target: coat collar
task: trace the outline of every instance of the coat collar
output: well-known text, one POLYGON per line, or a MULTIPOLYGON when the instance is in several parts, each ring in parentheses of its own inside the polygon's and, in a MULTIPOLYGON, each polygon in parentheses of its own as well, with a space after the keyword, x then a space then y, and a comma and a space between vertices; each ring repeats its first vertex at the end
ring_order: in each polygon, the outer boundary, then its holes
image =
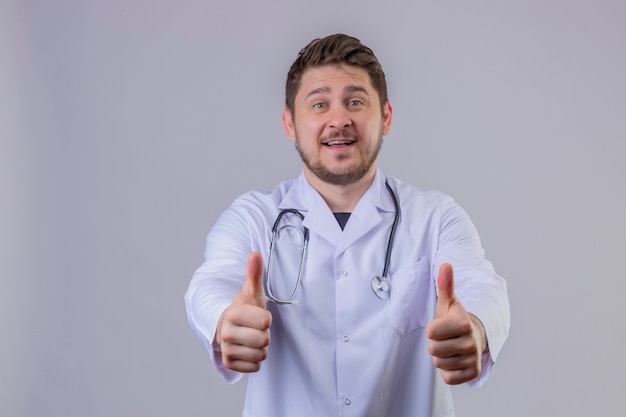
POLYGON ((344 230, 342 231, 329 207, 321 196, 308 182, 302 173, 284 196, 278 207, 281 210, 294 207, 304 215, 303 225, 313 232, 336 245, 338 255, 366 234, 383 220, 382 213, 393 213, 395 209, 390 195, 385 185, 386 178, 378 168, 377 169, 373 182, 357 204, 344 230))

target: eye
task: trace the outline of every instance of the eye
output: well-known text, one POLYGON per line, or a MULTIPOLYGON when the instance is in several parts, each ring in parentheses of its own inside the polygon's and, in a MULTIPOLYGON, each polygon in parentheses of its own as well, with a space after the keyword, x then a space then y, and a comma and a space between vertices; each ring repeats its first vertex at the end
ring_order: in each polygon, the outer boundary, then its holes
POLYGON ((351 107, 358 107, 363 105, 363 102, 360 100, 351 100, 348 102, 348 106, 351 107))
POLYGON ((314 109, 324 109, 326 107, 325 103, 319 102, 318 103, 314 103, 313 106, 314 109))

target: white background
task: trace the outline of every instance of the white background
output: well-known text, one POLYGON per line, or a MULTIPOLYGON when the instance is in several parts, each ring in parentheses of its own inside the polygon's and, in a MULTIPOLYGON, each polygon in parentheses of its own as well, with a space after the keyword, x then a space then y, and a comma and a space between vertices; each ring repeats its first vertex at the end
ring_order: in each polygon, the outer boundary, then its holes
POLYGON ((298 52, 312 38, 338 32, 353 34, 375 50, 387 74, 395 121, 379 160, 384 171, 426 189, 437 188, 453 196, 470 214, 479 229, 487 255, 508 282, 512 307, 512 331, 491 379, 483 389, 455 388, 458 416, 587 416, 620 415, 626 407, 624 265, 626 246, 626 4, 622 1, 351 1, 156 1, 0 0, 0 415, 17 417, 154 416, 241 416, 245 383, 229 386, 219 381, 201 345, 187 325, 182 298, 194 270, 202 261, 204 238, 218 215, 237 195, 252 189, 267 189, 299 173, 300 164, 292 143, 285 138, 280 120, 286 71, 298 52))

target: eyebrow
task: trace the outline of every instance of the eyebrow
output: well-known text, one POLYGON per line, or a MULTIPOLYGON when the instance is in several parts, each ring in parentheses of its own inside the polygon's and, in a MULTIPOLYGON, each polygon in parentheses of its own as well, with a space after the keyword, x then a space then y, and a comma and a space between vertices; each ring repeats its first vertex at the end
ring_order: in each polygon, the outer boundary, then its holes
MULTIPOLYGON (((361 92, 368 96, 369 96, 367 90, 363 87, 356 85, 349 85, 344 88, 344 92, 347 93, 361 92)), ((309 92, 305 98, 305 99, 316 94, 325 94, 330 92, 330 88, 328 87, 321 87, 313 90, 309 92)))

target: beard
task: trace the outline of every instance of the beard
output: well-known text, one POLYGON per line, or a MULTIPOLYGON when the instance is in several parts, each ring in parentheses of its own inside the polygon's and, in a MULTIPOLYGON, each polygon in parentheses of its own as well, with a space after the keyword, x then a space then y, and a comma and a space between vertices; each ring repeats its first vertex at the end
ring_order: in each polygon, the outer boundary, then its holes
MULTIPOLYGON (((373 151, 370 155, 366 155, 356 166, 344 171, 333 171, 321 161, 313 161, 303 151, 299 145, 299 141, 296 136, 295 146, 305 166, 317 177, 321 180, 330 184, 343 186, 353 184, 357 182, 365 176, 374 164, 376 160, 383 143, 382 133, 373 151)), ((342 131, 330 136, 329 139, 336 137, 352 137, 358 141, 359 137, 355 133, 342 131)), ((339 160, 346 158, 342 156, 339 156, 339 160)))

